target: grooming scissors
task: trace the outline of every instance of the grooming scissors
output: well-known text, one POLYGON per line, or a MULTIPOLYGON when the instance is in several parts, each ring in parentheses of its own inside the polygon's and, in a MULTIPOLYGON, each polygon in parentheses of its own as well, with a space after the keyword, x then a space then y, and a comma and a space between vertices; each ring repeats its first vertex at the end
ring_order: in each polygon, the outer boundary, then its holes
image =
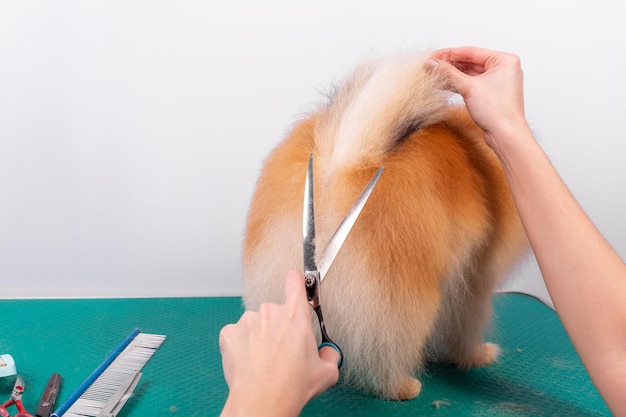
POLYGON ((5 417, 10 417, 10 414, 7 409, 7 408, 14 404, 19 412, 12 417, 34 417, 26 411, 23 405, 22 400, 22 395, 24 391, 24 384, 22 378, 18 375, 16 379, 12 393, 9 399, 4 404, 0 405, 0 416, 5 417))
POLYGON ((369 197, 382 173, 384 167, 380 168, 361 193, 347 213, 325 248, 320 257, 316 259, 315 225, 314 218, 313 165, 313 155, 310 154, 304 192, 303 217, 303 241, 305 286, 309 303, 317 315, 321 331, 322 343, 318 346, 318 350, 327 345, 334 349, 341 355, 338 364, 339 369, 343 362, 343 353, 340 347, 330 339, 325 328, 320 301, 320 285, 369 197))

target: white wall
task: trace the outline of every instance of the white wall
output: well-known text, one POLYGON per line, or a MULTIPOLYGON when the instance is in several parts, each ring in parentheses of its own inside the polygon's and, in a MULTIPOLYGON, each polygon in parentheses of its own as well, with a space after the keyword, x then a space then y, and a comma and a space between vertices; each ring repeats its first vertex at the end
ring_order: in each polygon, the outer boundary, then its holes
MULTIPOLYGON (((0 297, 183 296, 228 295, 240 293, 240 253, 246 210, 261 162, 298 115, 361 59, 389 52, 470 44, 515 52, 521 56, 525 70, 527 115, 548 153, 585 209, 620 254, 626 258, 626 212, 625 117, 626 31, 619 2, 506 2, 493 0, 424 2, 395 0, 302 2, 283 0, 253 1, 3 1, 0 5, 0 297)), ((536 264, 531 259, 507 284, 508 289, 522 289, 547 298, 536 264)))

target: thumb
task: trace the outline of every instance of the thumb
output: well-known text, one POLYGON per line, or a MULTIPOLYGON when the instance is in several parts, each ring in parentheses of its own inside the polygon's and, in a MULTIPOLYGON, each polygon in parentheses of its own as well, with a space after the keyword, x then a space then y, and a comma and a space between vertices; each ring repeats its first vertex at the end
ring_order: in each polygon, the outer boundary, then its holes
POLYGON ((425 66, 428 71, 439 75, 446 79, 452 90, 457 93, 463 95, 466 89, 467 81, 468 76, 461 71, 456 67, 448 62, 443 60, 432 58, 428 58, 425 63, 425 66))
POLYGON ((340 358, 340 354, 333 348, 328 346, 324 346, 319 351, 319 356, 324 364, 324 371, 325 379, 323 387, 323 390, 327 389, 336 384, 339 378, 339 370, 338 365, 340 358))
POLYGON ((336 368, 339 363, 341 357, 338 351, 332 347, 328 346, 323 346, 319 351, 319 356, 322 361, 333 364, 336 368))

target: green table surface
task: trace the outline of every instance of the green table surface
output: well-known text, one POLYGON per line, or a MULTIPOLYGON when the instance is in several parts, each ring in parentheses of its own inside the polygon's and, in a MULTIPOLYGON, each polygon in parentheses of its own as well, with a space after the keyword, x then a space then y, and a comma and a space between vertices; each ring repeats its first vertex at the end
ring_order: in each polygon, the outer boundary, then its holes
MULTIPOLYGON (((168 338, 143 370, 144 374, 132 397, 120 413, 119 417, 154 416, 218 416, 228 392, 223 377, 218 342, 219 330, 226 324, 236 322, 243 311, 241 299, 237 297, 213 298, 78 299, 62 300, 0 300, 0 354, 12 355, 25 382, 24 405, 34 415, 37 402, 50 375, 57 371, 64 377, 57 405, 70 394, 136 326, 144 333, 164 334, 168 338)), ((520 294, 497 294, 494 299, 494 326, 488 338, 500 344, 504 352, 498 362, 485 368, 462 371, 446 364, 430 364, 421 379, 424 386, 419 397, 411 401, 395 402, 375 398, 340 383, 307 405, 301 416, 611 416, 590 380, 554 311, 532 297, 520 294)), ((15 377, 0 378, 0 403, 8 399, 15 377)))

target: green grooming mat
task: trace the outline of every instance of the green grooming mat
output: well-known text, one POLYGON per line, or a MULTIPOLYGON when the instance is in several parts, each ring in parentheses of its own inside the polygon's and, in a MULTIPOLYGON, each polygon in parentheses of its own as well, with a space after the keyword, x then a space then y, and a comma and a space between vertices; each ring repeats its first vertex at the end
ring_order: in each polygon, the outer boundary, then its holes
MULTIPOLYGON (((57 405, 66 399, 74 390, 136 326, 146 333, 167 335, 167 339, 143 370, 144 374, 133 395, 119 414, 120 417, 175 416, 218 416, 228 392, 222 372, 218 341, 219 330, 226 324, 236 322, 243 311, 241 299, 237 297, 216 298, 78 299, 66 300, 0 300, 0 353, 12 355, 26 386, 23 399, 27 410, 34 415, 38 401, 52 372, 60 373, 63 379, 57 405)), ((494 296, 494 325, 487 339, 500 344, 503 351, 498 362, 485 368, 462 371, 446 364, 431 364, 420 378, 423 384, 422 394, 414 400, 401 402, 385 401, 357 391, 340 383, 307 405, 301 416, 611 416, 610 412, 593 386, 556 314, 541 302, 529 296, 511 293, 494 296)), ((9 398, 15 377, 0 378, 0 404, 9 398)))

